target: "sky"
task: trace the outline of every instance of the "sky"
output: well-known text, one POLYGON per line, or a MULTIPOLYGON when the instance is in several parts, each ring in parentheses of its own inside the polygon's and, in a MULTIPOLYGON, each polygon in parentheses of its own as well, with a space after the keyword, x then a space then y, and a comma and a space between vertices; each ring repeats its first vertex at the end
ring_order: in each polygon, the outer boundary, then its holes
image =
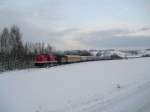
POLYGON ((0 0, 0 31, 5 27, 9 27, 15 24, 19 27, 23 35, 23 40, 26 42, 42 42, 49 43, 57 49, 59 50, 82 49, 91 49, 114 48, 145 48, 150 47, 150 0, 0 0))

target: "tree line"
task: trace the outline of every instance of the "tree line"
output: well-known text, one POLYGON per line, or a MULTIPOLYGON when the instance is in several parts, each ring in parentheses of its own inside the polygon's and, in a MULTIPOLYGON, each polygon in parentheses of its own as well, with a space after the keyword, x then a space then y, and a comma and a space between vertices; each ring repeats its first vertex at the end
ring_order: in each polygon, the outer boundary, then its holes
POLYGON ((7 27, 0 31, 0 71, 15 69, 19 69, 35 67, 33 65, 35 55, 43 53, 48 53, 52 52, 53 48, 50 44, 46 44, 42 42, 33 43, 29 42, 23 42, 22 35, 21 31, 20 33, 20 28, 15 25, 11 26, 13 27, 7 28, 7 27))

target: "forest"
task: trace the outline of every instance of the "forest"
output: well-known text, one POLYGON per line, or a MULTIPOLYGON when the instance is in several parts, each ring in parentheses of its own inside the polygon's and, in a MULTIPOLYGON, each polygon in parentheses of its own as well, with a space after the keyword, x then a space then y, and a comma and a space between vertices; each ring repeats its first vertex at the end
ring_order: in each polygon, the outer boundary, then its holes
POLYGON ((34 67, 33 62, 34 64, 34 59, 35 55, 43 53, 48 53, 52 52, 53 49, 51 45, 41 42, 35 42, 37 43, 29 42, 24 42, 22 38, 23 36, 23 34, 21 32, 19 27, 15 25, 14 25, 9 28, 6 27, 1 30, 0 33, 0 72, 8 70, 21 69, 30 68, 34 67))

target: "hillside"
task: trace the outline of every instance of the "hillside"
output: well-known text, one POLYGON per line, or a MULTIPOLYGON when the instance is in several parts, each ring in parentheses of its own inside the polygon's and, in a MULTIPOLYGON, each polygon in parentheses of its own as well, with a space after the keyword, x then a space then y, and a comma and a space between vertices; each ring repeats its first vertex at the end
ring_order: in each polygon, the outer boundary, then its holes
POLYGON ((8 72, 0 74, 0 112, 149 112, 150 98, 149 96, 150 92, 150 71, 149 67, 150 63, 150 58, 138 58, 136 59, 120 60, 102 61, 88 62, 72 64, 62 66, 58 66, 50 68, 39 68, 18 71, 8 72))

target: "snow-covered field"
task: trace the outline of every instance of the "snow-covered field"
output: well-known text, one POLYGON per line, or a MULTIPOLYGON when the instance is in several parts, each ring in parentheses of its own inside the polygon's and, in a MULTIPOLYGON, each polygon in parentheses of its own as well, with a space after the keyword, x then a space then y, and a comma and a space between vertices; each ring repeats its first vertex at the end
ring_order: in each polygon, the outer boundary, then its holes
POLYGON ((0 112, 150 112, 150 58, 137 58, 139 59, 120 60, 89 62, 72 64, 63 66, 59 66, 51 68, 45 68, 24 70, 20 71, 8 72, 0 74, 0 112))
POLYGON ((146 57, 150 57, 150 49, 144 49, 130 50, 121 50, 117 49, 119 50, 115 49, 111 49, 113 50, 103 50, 97 51, 97 54, 95 55, 97 55, 102 59, 113 59, 111 57, 112 55, 116 55, 125 59, 128 58, 135 58, 146 57))

